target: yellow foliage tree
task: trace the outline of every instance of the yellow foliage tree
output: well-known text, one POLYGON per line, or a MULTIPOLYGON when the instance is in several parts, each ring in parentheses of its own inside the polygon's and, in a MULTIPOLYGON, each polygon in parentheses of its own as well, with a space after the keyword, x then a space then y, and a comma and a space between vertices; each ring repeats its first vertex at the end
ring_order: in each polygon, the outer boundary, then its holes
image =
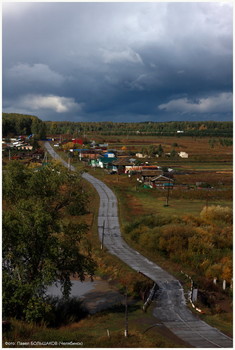
POLYGON ((74 149, 75 148, 75 144, 73 142, 69 142, 65 144, 61 147, 65 150, 74 149))
POLYGON ((225 257, 221 259, 221 263, 223 267, 222 268, 222 276, 221 274, 222 279, 223 279, 229 282, 231 281, 233 275, 232 262, 232 258, 230 257, 225 257))

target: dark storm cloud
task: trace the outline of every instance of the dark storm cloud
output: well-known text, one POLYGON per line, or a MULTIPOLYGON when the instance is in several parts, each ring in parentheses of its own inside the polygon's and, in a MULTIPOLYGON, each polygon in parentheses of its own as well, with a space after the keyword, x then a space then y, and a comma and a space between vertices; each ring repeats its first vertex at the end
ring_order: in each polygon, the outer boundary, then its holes
POLYGON ((5 3, 3 7, 3 110, 27 113, 33 113, 46 120, 120 120, 124 121, 206 119, 230 120, 232 116, 232 6, 228 3, 35 3, 5 3))

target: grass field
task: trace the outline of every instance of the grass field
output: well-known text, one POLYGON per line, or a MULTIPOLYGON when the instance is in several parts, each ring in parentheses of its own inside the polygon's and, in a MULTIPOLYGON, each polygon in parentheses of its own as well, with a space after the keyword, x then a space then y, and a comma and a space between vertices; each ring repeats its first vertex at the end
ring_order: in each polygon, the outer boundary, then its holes
MULTIPOLYGON (((140 150, 142 147, 150 145, 157 145, 161 144, 165 152, 170 152, 174 147, 177 152, 184 151, 189 154, 189 159, 193 156, 200 156, 202 160, 206 156, 212 160, 216 157, 217 161, 221 159, 221 157, 232 162, 233 146, 223 146, 220 142, 220 138, 212 137, 187 137, 183 136, 179 137, 159 136, 139 136, 105 136, 101 139, 99 135, 99 142, 108 142, 110 148, 116 148, 118 149, 124 146, 129 150, 133 149, 136 150, 136 149, 140 150), (214 144, 212 147, 211 142, 214 139, 214 144), (177 146, 173 145, 177 144, 177 146)), ((97 140, 97 135, 91 135, 90 137, 97 140)))
MULTIPOLYGON (((214 192, 222 199, 207 199, 206 194, 203 199, 188 199, 182 198, 178 199, 172 198, 175 190, 173 190, 173 195, 170 191, 169 202, 169 206, 165 208, 167 191, 162 190, 160 193, 154 189, 144 189, 136 185, 137 184, 136 177, 129 178, 125 175, 118 176, 116 175, 108 175, 101 169, 89 169, 89 172, 103 181, 115 191, 119 200, 120 206, 124 208, 120 213, 121 222, 128 222, 137 215, 161 214, 174 215, 182 215, 187 214, 198 215, 205 205, 213 205, 232 206, 232 201, 223 197, 223 192, 214 192)), ((205 175, 200 175, 199 180, 205 179, 205 175)), ((228 175, 227 182, 230 182, 231 175, 228 175)), ((180 178, 186 182, 185 176, 180 178)), ((198 177, 194 174, 194 180, 198 177)), ((217 176, 215 181, 218 181, 217 176)), ((195 194, 192 191, 192 196, 195 194)))
MULTIPOLYGON (((43 342, 57 342, 56 348, 75 348, 152 348, 167 348, 188 347, 185 343, 169 333, 164 327, 156 327, 144 333, 148 328, 156 323, 156 319, 152 316, 150 310, 147 314, 142 311, 140 303, 131 303, 129 307, 128 319, 129 323, 129 336, 124 338, 125 322, 125 309, 123 305, 116 306, 112 309, 105 311, 82 320, 78 323, 74 323, 57 329, 49 329, 43 326, 29 325, 19 321, 13 321, 12 324, 15 331, 4 337, 3 347, 26 347, 31 348, 30 343, 38 341, 43 342), (8 341, 17 343, 18 341, 25 342, 29 342, 28 346, 8 346, 4 344, 8 341), (74 342, 75 345, 69 345, 70 342, 74 342), (107 329, 110 332, 108 337, 107 329), (80 343, 80 345, 75 344, 80 343), (167 332, 168 336, 166 337, 167 332)), ((40 347, 47 347, 45 346, 37 346, 40 347)))

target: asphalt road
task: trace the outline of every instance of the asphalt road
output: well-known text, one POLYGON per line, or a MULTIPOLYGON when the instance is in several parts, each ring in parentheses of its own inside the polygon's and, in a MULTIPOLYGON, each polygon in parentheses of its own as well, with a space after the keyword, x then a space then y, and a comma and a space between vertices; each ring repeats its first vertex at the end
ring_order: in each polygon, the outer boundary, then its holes
MULTIPOLYGON (((98 217, 98 230, 101 241, 104 230, 104 235, 103 239, 104 245, 110 253, 116 256, 136 271, 144 274, 157 284, 158 288, 155 299, 154 316, 166 327, 173 333, 192 347, 203 348, 233 348, 232 338, 225 335, 217 329, 210 326, 201 320, 187 308, 183 289, 179 281, 171 275, 139 253, 128 246, 126 242, 122 239, 119 225, 117 199, 115 195, 109 187, 99 180, 85 172, 82 176, 94 186, 100 197, 100 205, 98 217)), ((60 158, 56 152, 51 148, 50 144, 46 142, 45 146, 50 154, 55 158, 61 161, 68 168, 68 164, 60 158)), ((75 169, 72 165, 70 170, 75 171, 75 169)))

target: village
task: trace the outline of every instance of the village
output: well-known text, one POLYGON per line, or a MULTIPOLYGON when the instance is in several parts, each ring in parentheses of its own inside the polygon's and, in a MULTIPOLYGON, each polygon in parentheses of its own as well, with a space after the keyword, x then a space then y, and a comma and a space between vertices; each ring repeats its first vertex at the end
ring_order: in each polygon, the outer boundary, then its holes
POLYGON ((9 138, 2 138, 2 155, 3 161, 8 158, 8 161, 13 160, 19 160, 28 165, 41 166, 44 159, 44 155, 45 155, 44 151, 39 144, 33 137, 34 135, 32 134, 28 136, 17 136, 9 138))
POLYGON ((89 141, 85 141, 81 138, 74 138, 63 140, 53 137, 48 139, 57 151, 67 153, 69 164, 76 162, 81 162, 84 167, 95 169, 103 169, 106 174, 113 175, 122 175, 136 178, 136 186, 142 186, 142 188, 167 190, 174 189, 213 189, 212 185, 205 181, 199 176, 197 181, 194 179, 184 182, 176 180, 175 176, 190 175, 194 175, 198 172, 187 170, 175 165, 175 161, 177 158, 182 161, 189 158, 189 154, 184 151, 177 152, 174 150, 170 152, 164 152, 161 144, 156 148, 154 152, 149 153, 147 148, 139 147, 139 151, 134 152, 121 144, 114 148, 107 143, 96 143, 95 140, 89 141), (174 165, 163 166, 158 163, 163 160, 167 160, 167 164, 171 163, 171 158, 174 165))
POLYGON ((49 141, 56 151, 64 153, 68 158, 69 163, 78 162, 84 167, 94 169, 98 168, 103 169, 106 174, 113 175, 122 175, 136 178, 136 186, 142 186, 142 188, 167 190, 178 189, 213 189, 212 185, 205 181, 199 176, 198 181, 195 181, 195 175, 191 181, 179 181, 179 175, 194 175, 199 172, 185 169, 175 165, 175 160, 178 159, 182 161, 189 158, 189 154, 187 152, 180 150, 168 152, 164 152, 161 144, 149 153, 148 148, 139 147, 138 151, 128 149, 125 145, 120 144, 119 146, 114 148, 106 142, 102 143, 82 138, 74 138, 70 135, 64 135, 64 137, 56 135, 49 136, 43 140, 35 140, 34 134, 27 136, 18 136, 2 139, 2 145, 3 161, 18 160, 31 167, 40 167, 48 163, 47 154, 43 147, 43 142, 49 141), (164 166, 158 164, 166 159, 168 165, 164 166), (169 165, 172 158, 173 165, 169 165))

